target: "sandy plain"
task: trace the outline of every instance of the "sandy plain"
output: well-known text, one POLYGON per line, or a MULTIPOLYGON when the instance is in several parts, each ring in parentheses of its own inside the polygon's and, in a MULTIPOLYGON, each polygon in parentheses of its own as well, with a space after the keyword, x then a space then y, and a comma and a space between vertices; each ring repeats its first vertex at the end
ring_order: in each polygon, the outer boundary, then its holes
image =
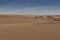
POLYGON ((60 40, 60 16, 58 15, 54 15, 50 16, 52 15, 46 16, 31 16, 17 15, 0 15, 0 40, 60 40))

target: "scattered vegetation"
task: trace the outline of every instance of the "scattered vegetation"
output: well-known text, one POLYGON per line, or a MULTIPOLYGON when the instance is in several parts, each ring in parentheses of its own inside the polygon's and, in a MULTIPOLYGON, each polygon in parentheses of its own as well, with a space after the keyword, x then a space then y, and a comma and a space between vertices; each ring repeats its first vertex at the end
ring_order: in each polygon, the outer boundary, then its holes
POLYGON ((35 18, 38 18, 36 15, 35 18))
POLYGON ((53 18, 54 21, 60 21, 60 19, 55 19, 53 18))
POLYGON ((17 17, 6 15, 0 15, 0 18, 15 18, 17 17))
POLYGON ((58 17, 60 17, 60 15, 55 15, 58 17))
POLYGON ((53 17, 51 16, 46 16, 48 17, 46 18, 53 19, 53 17))
POLYGON ((39 18, 45 18, 43 16, 39 16, 39 18))

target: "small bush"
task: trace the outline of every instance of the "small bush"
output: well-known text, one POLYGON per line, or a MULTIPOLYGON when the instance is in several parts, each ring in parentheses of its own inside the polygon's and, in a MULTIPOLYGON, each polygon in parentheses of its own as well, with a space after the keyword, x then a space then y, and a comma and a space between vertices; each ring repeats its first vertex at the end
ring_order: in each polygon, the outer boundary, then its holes
POLYGON ((36 15, 35 18, 38 18, 36 15))

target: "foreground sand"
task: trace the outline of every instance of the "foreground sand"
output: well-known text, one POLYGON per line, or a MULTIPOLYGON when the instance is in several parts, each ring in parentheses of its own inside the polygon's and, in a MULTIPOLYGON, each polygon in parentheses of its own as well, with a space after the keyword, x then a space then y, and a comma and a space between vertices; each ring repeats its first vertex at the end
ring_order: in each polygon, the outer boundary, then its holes
MULTIPOLYGON (((13 16, 9 15, 8 16, 6 15, 0 15, 0 40, 60 40, 60 22, 59 21, 55 21, 51 19, 49 19, 47 18, 46 20, 45 15, 43 19, 30 16, 21 16, 11 15, 13 16)), ((55 16, 55 18, 56 18, 56 17, 55 16)))

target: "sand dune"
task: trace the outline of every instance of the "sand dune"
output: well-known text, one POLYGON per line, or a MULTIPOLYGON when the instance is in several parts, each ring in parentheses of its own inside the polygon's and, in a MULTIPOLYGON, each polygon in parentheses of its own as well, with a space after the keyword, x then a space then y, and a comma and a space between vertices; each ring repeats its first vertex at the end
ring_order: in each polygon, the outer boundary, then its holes
POLYGON ((16 15, 0 15, 0 40, 60 40, 60 16, 58 15, 51 15, 37 16, 30 16, 16 15))

